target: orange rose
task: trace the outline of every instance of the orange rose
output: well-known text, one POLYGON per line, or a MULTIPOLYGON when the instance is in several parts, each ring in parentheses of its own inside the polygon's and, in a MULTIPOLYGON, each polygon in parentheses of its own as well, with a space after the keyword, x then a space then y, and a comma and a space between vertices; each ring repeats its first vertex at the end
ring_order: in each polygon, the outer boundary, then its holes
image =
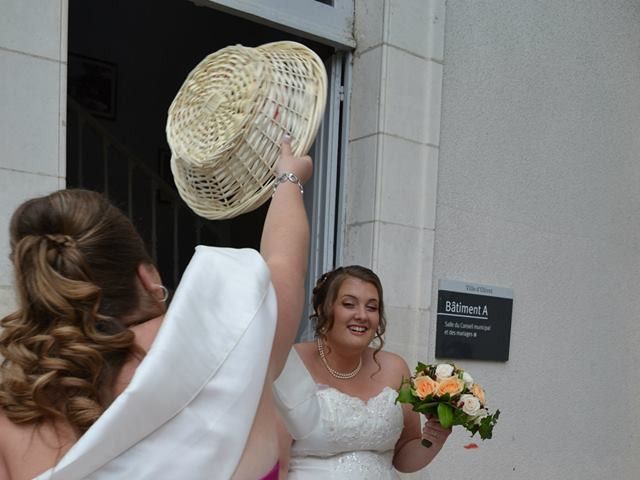
POLYGON ((480 402, 483 406, 485 403, 485 393, 483 389, 477 384, 473 384, 470 390, 471 394, 472 394, 479 399, 480 402))
POLYGON ((436 393, 438 396, 442 396, 448 393, 450 396, 454 396, 462 392, 464 388, 464 382, 457 377, 450 377, 441 381, 438 386, 436 393))
POLYGON ((417 395, 422 401, 428 396, 434 394, 438 387, 438 383, 431 378, 427 376, 417 376, 413 381, 413 385, 417 395))

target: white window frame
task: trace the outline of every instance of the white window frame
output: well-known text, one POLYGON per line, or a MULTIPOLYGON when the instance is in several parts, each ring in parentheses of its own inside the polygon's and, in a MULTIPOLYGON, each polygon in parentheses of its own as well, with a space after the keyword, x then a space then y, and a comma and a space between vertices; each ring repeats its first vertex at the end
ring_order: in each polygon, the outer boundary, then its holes
MULTIPOLYGON (((305 284, 308 299, 310 298, 316 279, 323 273, 334 268, 342 257, 341 247, 342 243, 343 208, 341 204, 345 172, 339 170, 344 168, 348 142, 347 136, 348 126, 349 96, 352 54, 348 52, 336 52, 326 63, 329 89, 324 117, 310 153, 314 159, 314 172, 311 185, 305 186, 305 207, 312 221, 308 272, 305 284)), ((306 305, 298 336, 298 340, 309 340, 313 338, 310 322, 303 321, 308 318, 310 305, 306 305)))
POLYGON ((290 32, 302 37, 312 39, 335 47, 339 49, 355 49, 355 42, 353 35, 354 0, 333 0, 333 5, 328 5, 316 0, 189 0, 196 4, 206 6, 290 32))

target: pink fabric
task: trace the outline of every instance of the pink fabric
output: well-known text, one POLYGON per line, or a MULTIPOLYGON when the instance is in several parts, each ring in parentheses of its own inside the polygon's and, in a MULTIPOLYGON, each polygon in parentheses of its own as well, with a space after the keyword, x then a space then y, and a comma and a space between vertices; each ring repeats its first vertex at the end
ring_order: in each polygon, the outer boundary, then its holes
POLYGON ((260 479, 261 480, 278 480, 279 468, 279 462, 277 462, 271 471, 265 476, 260 479))

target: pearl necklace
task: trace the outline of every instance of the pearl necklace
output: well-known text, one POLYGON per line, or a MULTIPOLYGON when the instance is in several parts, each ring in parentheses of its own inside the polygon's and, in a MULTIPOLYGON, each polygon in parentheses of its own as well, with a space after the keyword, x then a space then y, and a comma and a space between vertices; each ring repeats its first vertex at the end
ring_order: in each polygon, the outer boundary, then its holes
POLYGON ((362 357, 360 357, 359 362, 355 369, 351 372, 345 373, 340 372, 332 368, 327 362, 323 344, 320 338, 317 338, 317 346, 320 357, 322 362, 327 370, 333 377, 337 379, 346 380, 354 378, 359 372, 362 366, 362 357))

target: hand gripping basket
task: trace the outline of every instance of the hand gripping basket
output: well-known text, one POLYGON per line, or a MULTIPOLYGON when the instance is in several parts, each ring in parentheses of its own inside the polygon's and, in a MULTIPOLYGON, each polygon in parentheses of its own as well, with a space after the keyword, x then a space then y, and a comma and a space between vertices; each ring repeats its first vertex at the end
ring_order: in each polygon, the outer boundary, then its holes
POLYGON ((323 115, 326 99, 326 73, 323 63, 313 51, 298 43, 285 41, 266 44, 256 48, 237 46, 227 47, 208 56, 190 72, 169 108, 166 130, 168 142, 172 152, 171 167, 176 185, 181 196, 195 213, 209 219, 231 218, 259 207, 270 197, 275 177, 275 166, 280 150, 281 139, 286 133, 292 137, 292 152, 297 156, 307 152, 313 142, 323 115))

